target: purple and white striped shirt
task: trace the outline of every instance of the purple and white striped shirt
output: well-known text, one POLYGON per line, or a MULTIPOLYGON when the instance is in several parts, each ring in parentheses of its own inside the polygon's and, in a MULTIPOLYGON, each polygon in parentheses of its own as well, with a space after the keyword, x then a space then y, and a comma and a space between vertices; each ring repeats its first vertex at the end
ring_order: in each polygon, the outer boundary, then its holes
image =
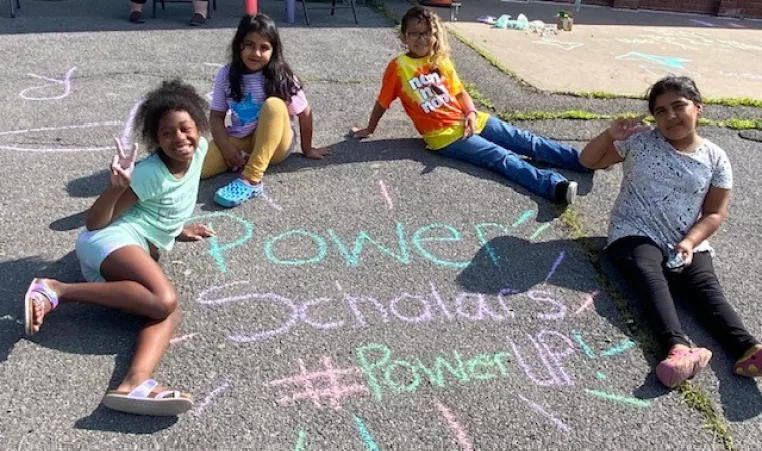
MULTIPOLYGON (((229 88, 229 75, 230 63, 219 70, 216 77, 211 108, 214 111, 224 112, 231 111, 231 119, 232 125, 227 128, 228 135, 238 138, 243 138, 252 134, 257 126, 260 111, 266 99, 263 74, 259 72, 243 75, 242 102, 236 102, 228 96, 229 88)), ((288 105, 289 114, 292 118, 301 113, 309 106, 304 92, 300 89, 298 93, 292 97, 288 105)))

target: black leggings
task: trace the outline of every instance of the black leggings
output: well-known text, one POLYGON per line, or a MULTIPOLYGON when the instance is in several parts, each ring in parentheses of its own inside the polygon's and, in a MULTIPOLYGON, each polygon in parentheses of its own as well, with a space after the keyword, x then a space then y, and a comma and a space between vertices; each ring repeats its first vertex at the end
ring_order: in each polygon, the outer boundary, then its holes
POLYGON ((608 247, 607 253, 645 304, 653 327, 662 346, 667 350, 678 344, 692 346, 680 325, 670 288, 697 312, 699 319, 734 357, 738 358, 747 350, 758 343, 756 339, 748 333, 734 309, 728 304, 713 268, 712 258, 709 252, 694 253, 693 262, 680 273, 669 272, 663 267, 664 257, 660 248, 647 237, 629 236, 616 241, 608 247))

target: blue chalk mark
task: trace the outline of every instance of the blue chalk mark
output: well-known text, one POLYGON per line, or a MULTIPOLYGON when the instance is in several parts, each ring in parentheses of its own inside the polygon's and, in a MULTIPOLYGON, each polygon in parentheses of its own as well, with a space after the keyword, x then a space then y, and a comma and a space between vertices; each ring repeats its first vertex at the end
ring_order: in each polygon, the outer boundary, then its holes
POLYGON ((601 373, 603 372, 598 371, 597 373, 596 371, 595 377, 599 380, 605 380, 606 378, 605 374, 601 373))
POLYGON ((304 430, 300 429, 294 451, 304 451, 306 448, 306 434, 304 430))
POLYGON ((365 444, 366 448, 370 451, 380 451, 370 432, 361 418, 355 415, 354 420, 359 433, 365 444))
POLYGON ((613 347, 601 353, 601 356, 610 357, 622 353, 628 349, 632 348, 636 343, 633 341, 628 339, 623 341, 620 345, 613 347))
POLYGON ((264 251, 267 258, 272 262, 279 265, 296 266, 318 263, 326 257, 327 253, 327 245, 324 239, 318 234, 304 230, 298 229, 291 229, 267 240, 264 246, 264 251), (273 246, 279 241, 294 235, 310 238, 316 246, 316 253, 310 259, 286 260, 282 260, 276 256, 273 250, 273 246))
POLYGON ((536 238, 552 225, 552 223, 546 223, 538 228, 530 237, 530 241, 536 238))
POLYGON ((598 397, 605 399, 611 400, 619 403, 632 405, 638 407, 651 407, 651 402, 642 400, 637 398, 630 397, 609 393, 594 390, 584 389, 585 393, 598 397))
POLYGON ((589 358, 594 359, 597 357, 590 347, 583 339, 581 335, 577 332, 575 332, 577 331, 573 332, 573 336, 584 352, 589 358))
POLYGON ((692 61, 688 59, 678 57, 654 55, 640 52, 628 52, 627 54, 621 55, 614 58, 618 60, 640 60, 660 65, 674 69, 685 69, 683 63, 692 61))
MULTIPOLYGON (((241 246, 254 237, 253 228, 253 224, 246 220, 232 214, 216 212, 189 218, 187 222, 197 221, 205 219, 218 218, 228 218, 242 225, 244 229, 244 235, 238 239, 230 243, 224 245, 220 245, 218 235, 208 238, 210 247, 208 252, 214 260, 218 270, 223 273, 226 273, 227 269, 224 252, 233 248, 241 246)), ((213 228, 211 223, 207 223, 207 227, 213 228)))
POLYGON ((530 219, 534 213, 534 211, 532 210, 525 210, 520 216, 512 225, 512 227, 516 227, 520 225, 530 219))

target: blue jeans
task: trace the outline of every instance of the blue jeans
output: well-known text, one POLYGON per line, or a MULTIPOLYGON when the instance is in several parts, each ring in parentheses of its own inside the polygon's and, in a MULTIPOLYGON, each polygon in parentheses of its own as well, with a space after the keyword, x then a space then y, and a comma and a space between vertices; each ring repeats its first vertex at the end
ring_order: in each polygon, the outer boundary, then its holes
POLYGON ((590 171, 579 163, 580 152, 574 148, 548 139, 536 136, 528 131, 519 129, 497 118, 490 116, 485 127, 479 135, 475 134, 467 139, 461 139, 438 151, 441 155, 476 165, 499 173, 512 181, 517 183, 531 192, 551 200, 556 200, 555 188, 558 183, 566 181, 565 177, 555 171, 537 168, 522 159, 518 154, 558 167, 583 172, 590 171))

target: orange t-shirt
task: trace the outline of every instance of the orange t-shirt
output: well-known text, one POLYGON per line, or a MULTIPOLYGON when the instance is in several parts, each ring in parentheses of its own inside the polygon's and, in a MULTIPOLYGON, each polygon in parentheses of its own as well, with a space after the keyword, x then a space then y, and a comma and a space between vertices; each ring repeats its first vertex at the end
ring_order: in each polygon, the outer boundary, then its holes
MULTIPOLYGON (((436 150, 443 148, 463 137, 465 114, 464 108, 456 98, 464 89, 451 61, 447 59, 441 63, 437 69, 432 70, 426 58, 412 58, 406 55, 400 55, 389 63, 383 77, 382 87, 377 100, 387 110, 395 98, 399 97, 404 109, 425 141, 429 149, 436 150)), ((484 128, 489 117, 487 113, 477 112, 475 133, 480 133, 484 128)))

